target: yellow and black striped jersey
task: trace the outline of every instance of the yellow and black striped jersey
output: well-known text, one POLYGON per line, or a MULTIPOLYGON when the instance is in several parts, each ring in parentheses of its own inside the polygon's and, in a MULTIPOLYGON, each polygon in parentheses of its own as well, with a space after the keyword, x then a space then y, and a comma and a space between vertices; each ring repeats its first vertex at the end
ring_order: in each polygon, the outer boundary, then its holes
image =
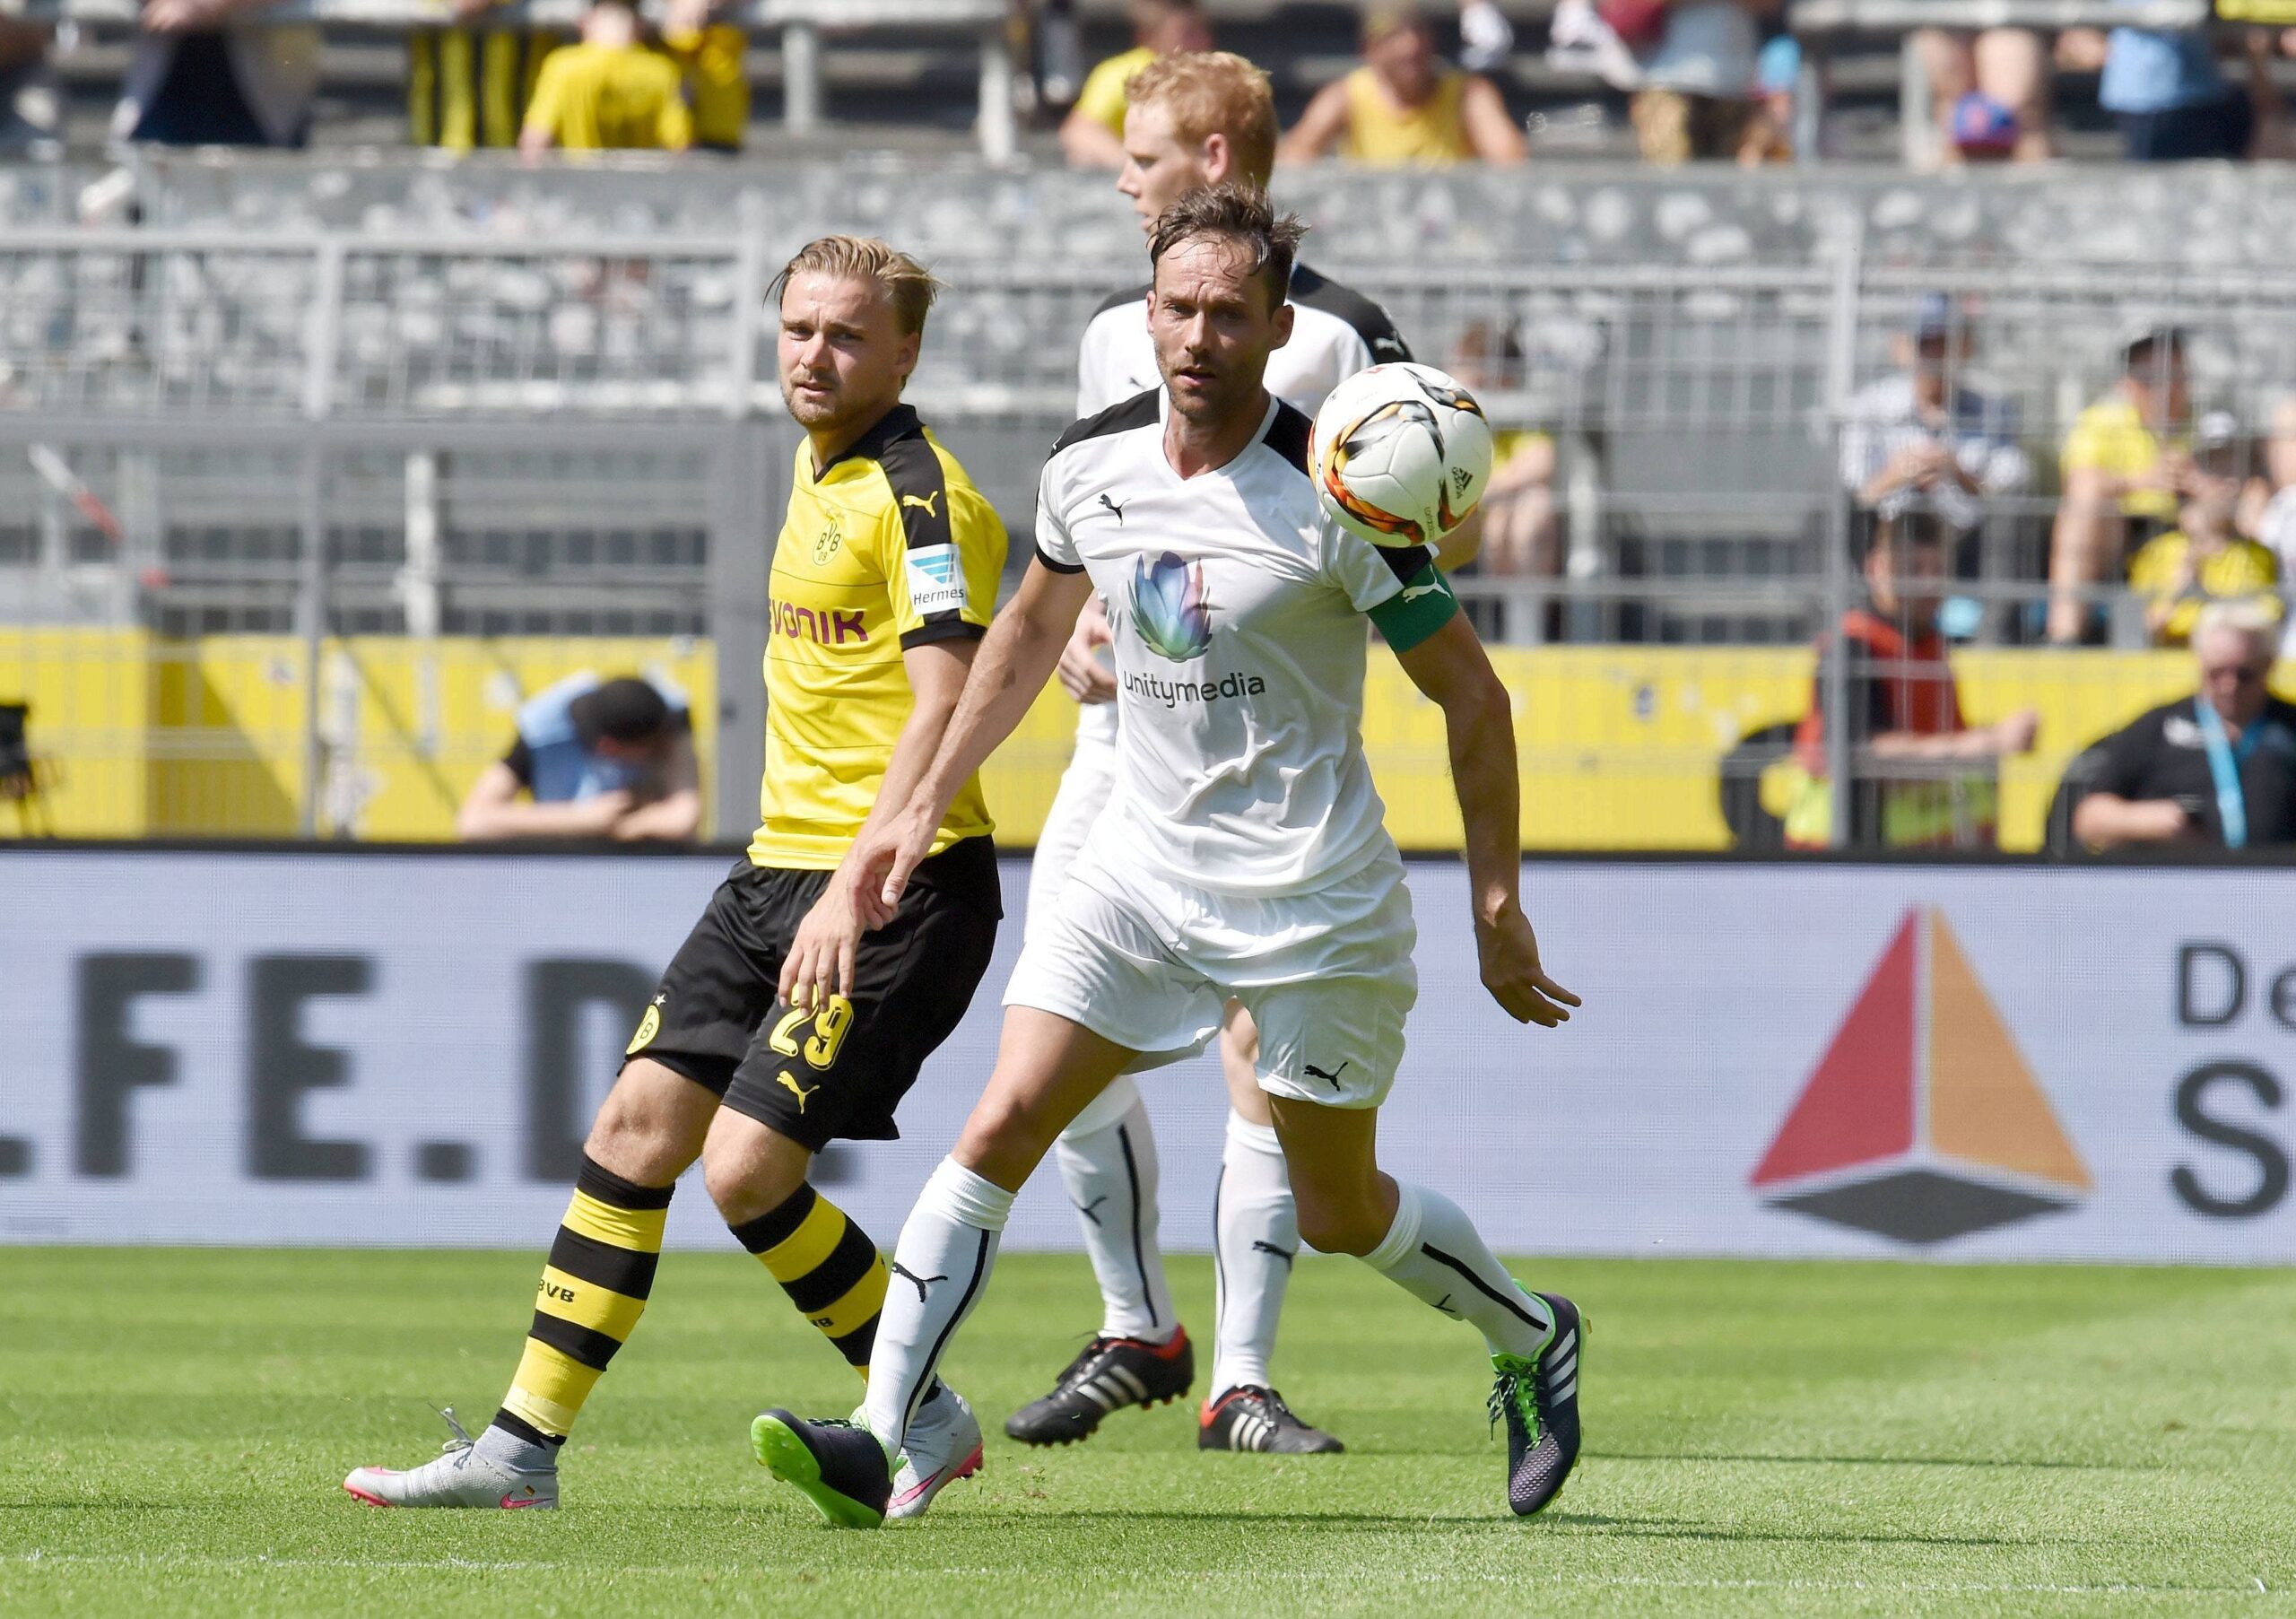
MULTIPOLYGON (((798 446, 787 516, 772 559, 768 647, 764 663, 768 710, 760 825, 748 853, 761 867, 824 869, 837 866, 871 809, 913 700, 902 658, 905 649, 936 640, 982 635, 991 617, 1006 550, 1004 527, 958 462, 930 436, 911 406, 899 405, 816 475, 809 446, 798 446)), ((931 852, 992 830, 978 777, 958 794, 941 826, 931 852)))

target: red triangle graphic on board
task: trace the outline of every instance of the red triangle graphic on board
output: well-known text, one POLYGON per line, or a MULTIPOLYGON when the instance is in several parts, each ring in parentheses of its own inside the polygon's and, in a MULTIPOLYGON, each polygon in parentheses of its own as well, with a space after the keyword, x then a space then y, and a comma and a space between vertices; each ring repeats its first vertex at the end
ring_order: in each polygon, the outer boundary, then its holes
POLYGON ((1757 1187, 1878 1160, 1909 1151, 1916 1141, 1916 985, 1919 913, 1909 910, 1752 1178, 1757 1187))

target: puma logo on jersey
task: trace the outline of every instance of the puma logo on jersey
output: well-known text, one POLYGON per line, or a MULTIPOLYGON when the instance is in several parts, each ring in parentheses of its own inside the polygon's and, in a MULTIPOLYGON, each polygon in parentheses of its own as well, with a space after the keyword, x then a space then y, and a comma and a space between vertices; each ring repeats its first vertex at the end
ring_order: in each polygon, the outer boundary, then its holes
POLYGON ((1307 1075, 1324 1080, 1337 1088, 1340 1075, 1352 1063, 1344 1059, 1337 1070, 1326 1071, 1311 1064, 1303 1065, 1307 1075))
POLYGON ((1252 1244, 1253 1251, 1265 1253, 1282 1260, 1288 1269, 1293 1266, 1295 1259, 1295 1251, 1286 1249, 1263 1240, 1255 1239, 1252 1244))
POLYGON ((796 1097, 800 1114, 804 1114, 806 1103, 812 1094, 816 1093, 822 1086, 819 1084, 807 1087, 801 1086, 790 1073, 785 1070, 777 1075, 777 1082, 796 1097))
POLYGON ((1438 585, 1425 585, 1427 586, 1407 587, 1402 591, 1400 600, 1406 605, 1424 596, 1441 593, 1441 587, 1438 585))
POLYGON ((936 491, 924 496, 901 495, 900 504, 904 507, 914 507, 926 510, 929 517, 938 518, 936 504, 942 492, 936 491))
POLYGON ((1075 1205, 1080 1214, 1097 1227, 1101 1223, 1097 1212, 1100 1206, 1107 1201, 1107 1194, 1091 1200, 1090 1204, 1075 1205))
POLYGON ((1099 497, 1100 502, 1115 516, 1121 527, 1124 520, 1123 509, 1110 499, 1107 493, 1103 492, 1099 497))
POLYGON ((945 1275, 922 1277, 909 1270, 895 1259, 889 1262, 891 1272, 907 1280, 917 1286, 920 1305, 926 1301, 927 1289, 930 1284, 949 1279, 945 1275))

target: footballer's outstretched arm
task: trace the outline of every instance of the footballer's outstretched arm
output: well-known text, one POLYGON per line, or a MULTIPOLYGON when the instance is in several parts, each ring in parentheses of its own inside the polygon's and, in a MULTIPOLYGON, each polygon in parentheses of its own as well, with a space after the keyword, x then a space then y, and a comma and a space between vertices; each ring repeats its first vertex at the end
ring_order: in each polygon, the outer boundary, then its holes
POLYGON ((1444 710, 1452 775, 1465 824, 1466 856, 1483 980, 1494 997, 1515 1019, 1551 1027, 1564 1022, 1581 999, 1550 979, 1541 966, 1536 939, 1519 901, 1520 855, 1518 769, 1509 698, 1464 615, 1454 614, 1442 627, 1396 657, 1416 687, 1444 710))
POLYGON ((1013 598, 999 612, 980 645, 936 754, 898 815, 857 842, 850 856, 865 925, 877 927, 890 921, 910 875, 926 856, 946 810, 964 784, 1018 725, 1048 680, 1091 589, 1086 574, 1048 568, 1040 557, 1031 561, 1013 598))
POLYGON ((912 695, 911 709, 896 739, 876 802, 835 874, 797 928, 786 956, 778 985, 779 997, 792 1006, 811 1008, 833 993, 851 997, 861 924, 855 897, 858 883, 854 875, 856 852, 909 800, 937 753, 981 642, 969 639, 926 642, 905 650, 902 657, 912 695))

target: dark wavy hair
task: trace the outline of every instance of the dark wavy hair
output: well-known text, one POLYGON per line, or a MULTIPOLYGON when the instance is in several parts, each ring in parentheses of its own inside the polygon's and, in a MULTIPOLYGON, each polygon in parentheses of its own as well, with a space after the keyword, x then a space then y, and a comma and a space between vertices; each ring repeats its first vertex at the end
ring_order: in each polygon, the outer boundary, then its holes
POLYGON ((1293 214, 1277 213, 1261 187, 1232 181, 1191 192, 1167 208, 1156 220, 1148 245, 1152 268, 1170 249, 1203 236, 1222 239, 1244 246, 1253 257, 1252 273, 1267 285, 1273 307, 1281 306, 1286 299, 1298 249, 1308 227, 1293 214))

